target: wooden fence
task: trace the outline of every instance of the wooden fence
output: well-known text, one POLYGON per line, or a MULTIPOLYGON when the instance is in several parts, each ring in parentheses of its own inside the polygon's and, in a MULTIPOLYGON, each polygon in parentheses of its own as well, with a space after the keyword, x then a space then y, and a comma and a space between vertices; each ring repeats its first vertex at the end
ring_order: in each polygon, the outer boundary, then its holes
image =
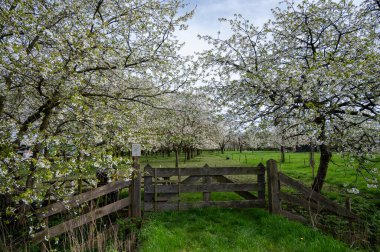
POLYGON ((144 173, 144 211, 186 210, 186 209, 211 206, 226 207, 265 207, 265 167, 261 164, 256 167, 225 167, 211 168, 206 165, 202 168, 153 168, 147 164, 144 173), (243 197, 245 200, 223 201, 212 201, 211 196, 212 192, 234 192, 243 197), (257 181, 248 183, 238 183, 226 177, 225 175, 251 175, 249 174, 257 175, 257 181), (193 193, 198 192, 203 193, 203 201, 193 202, 181 202, 181 194, 186 193, 193 193), (251 191, 257 191, 257 196, 251 193, 251 191))
POLYGON ((32 238, 32 243, 37 244, 41 243, 41 251, 47 250, 47 247, 44 241, 75 229, 86 224, 92 223, 96 220, 110 214, 118 211, 127 207, 129 208, 129 216, 136 217, 133 213, 140 212, 139 206, 140 206, 139 202, 134 200, 136 194, 133 189, 133 181, 116 181, 78 195, 70 197, 67 201, 60 201, 37 210, 36 214, 38 218, 43 220, 46 226, 45 229, 35 234, 32 238), (78 207, 82 204, 106 195, 120 190, 129 186, 129 194, 128 198, 121 199, 101 207, 94 209, 91 208, 89 212, 49 228, 49 217, 58 214, 63 213, 73 208, 78 207))
MULTIPOLYGON (((225 167, 211 168, 206 165, 201 168, 153 168, 148 164, 144 169, 144 211, 186 210, 192 208, 215 206, 220 207, 232 207, 241 208, 266 207, 265 192, 266 185, 265 172, 267 172, 268 194, 268 208, 271 213, 283 215, 289 219, 306 222, 306 217, 287 211, 282 208, 281 202, 285 201, 302 207, 309 211, 321 212, 328 211, 351 220, 360 219, 348 209, 341 206, 277 170, 277 163, 273 160, 268 160, 266 169, 261 163, 256 167, 225 167), (243 200, 217 201, 212 201, 212 192, 233 192, 241 196, 243 200), (182 202, 181 197, 182 193, 197 193, 203 193, 203 200, 195 202, 182 202), (228 175, 252 175, 257 178, 248 183, 241 183, 226 177, 228 175), (281 190, 281 185, 286 185, 297 191, 296 195, 281 190), (257 196, 251 193, 257 191, 257 196)), ((139 164, 135 161, 132 181, 117 181, 77 195, 64 202, 57 202, 37 210, 36 215, 45 222, 47 228, 33 235, 32 241, 36 244, 42 243, 42 250, 46 250, 45 240, 60 235, 127 207, 129 211, 128 216, 135 218, 141 217, 141 177, 139 164), (86 202, 92 201, 98 198, 127 187, 129 188, 128 198, 121 199, 96 209, 91 208, 89 212, 49 228, 49 217, 62 213, 72 208, 77 207, 86 202)))
POLYGON ((350 221, 355 220, 359 220, 358 216, 352 213, 349 206, 343 207, 333 201, 305 186, 298 181, 293 179, 281 172, 278 172, 277 168, 277 164, 275 160, 269 160, 267 163, 268 196, 268 208, 271 213, 283 215, 289 219, 303 222, 307 222, 306 218, 300 215, 292 213, 283 209, 281 203, 284 201, 291 203, 291 204, 300 206, 310 212, 318 213, 324 211, 328 211, 336 215, 349 219, 350 221), (282 185, 286 185, 297 191, 293 194, 281 191, 282 185))

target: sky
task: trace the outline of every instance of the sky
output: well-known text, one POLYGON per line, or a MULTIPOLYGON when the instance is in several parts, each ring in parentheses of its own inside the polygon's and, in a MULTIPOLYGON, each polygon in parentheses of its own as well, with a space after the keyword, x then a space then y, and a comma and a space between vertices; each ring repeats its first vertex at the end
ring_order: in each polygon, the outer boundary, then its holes
POLYGON ((186 55, 192 54, 197 51, 207 50, 208 46, 204 41, 198 39, 196 35, 209 35, 216 37, 219 30, 221 32, 220 37, 226 37, 230 34, 228 25, 218 21, 218 18, 233 18, 235 14, 242 14, 243 17, 249 20, 256 26, 260 26, 273 17, 271 11, 274 7, 279 6, 279 0, 184 0, 188 4, 185 10, 191 10, 195 8, 195 12, 193 18, 188 21, 188 29, 185 31, 177 31, 176 35, 179 40, 186 43, 180 52, 181 54, 186 55))
MULTIPOLYGON (((222 18, 232 19, 235 14, 240 14, 256 26, 260 26, 273 17, 271 10, 277 6, 281 8, 285 4, 280 4, 281 0, 184 0, 184 2, 188 4, 184 11, 188 11, 195 8, 195 12, 193 18, 188 21, 188 29, 185 31, 176 31, 175 34, 180 41, 186 43, 180 52, 183 55, 188 55, 198 51, 202 51, 209 48, 209 45, 203 41, 198 39, 196 35, 209 35, 216 37, 220 30, 220 38, 226 38, 230 36, 229 26, 225 23, 218 22, 218 18, 224 17, 222 18)), ((359 4, 363 0, 353 0, 355 4, 359 4)), ((300 0, 294 0, 294 2, 299 3, 302 1, 300 0)))

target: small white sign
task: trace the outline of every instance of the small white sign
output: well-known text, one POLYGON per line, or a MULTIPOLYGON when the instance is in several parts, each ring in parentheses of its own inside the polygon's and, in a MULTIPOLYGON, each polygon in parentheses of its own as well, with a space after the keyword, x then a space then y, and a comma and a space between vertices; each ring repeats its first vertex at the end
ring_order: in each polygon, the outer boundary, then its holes
POLYGON ((141 155, 141 145, 139 144, 132 144, 132 156, 136 157, 140 157, 141 155))

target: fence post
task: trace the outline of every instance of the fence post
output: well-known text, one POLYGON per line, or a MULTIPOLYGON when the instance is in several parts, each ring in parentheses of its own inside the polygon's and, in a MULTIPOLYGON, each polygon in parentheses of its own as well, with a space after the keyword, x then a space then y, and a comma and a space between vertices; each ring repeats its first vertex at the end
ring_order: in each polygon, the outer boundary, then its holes
MULTIPOLYGON (((155 194, 148 194, 147 192, 149 187, 153 185, 153 174, 149 174, 145 171, 148 169, 150 169, 151 172, 152 167, 148 164, 144 167, 144 192, 145 190, 144 197, 144 202, 147 203, 152 203, 153 205, 154 195, 155 194)), ((146 210, 145 206, 146 206, 144 203, 144 211, 146 211, 146 210)))
POLYGON ((259 171, 258 172, 257 178, 258 188, 258 197, 259 199, 264 201, 264 207, 265 205, 265 167, 261 162, 258 166, 259 171))
POLYGON ((137 156, 133 156, 133 170, 134 168, 131 184, 130 191, 129 189, 131 204, 131 211, 130 213, 131 217, 140 218, 141 216, 141 174, 140 170, 139 157, 137 156))
MULTIPOLYGON (((349 242, 352 243, 353 241, 353 236, 354 232, 352 219, 350 217, 349 219, 349 242)), ((350 212, 351 212, 351 199, 348 197, 346 197, 345 204, 346 209, 350 212)))
POLYGON ((280 204, 279 193, 280 189, 278 175, 277 164, 275 160, 272 159, 267 161, 267 170, 268 190, 268 208, 271 213, 279 213, 281 209, 280 204))
MULTIPOLYGON (((44 242, 41 242, 40 247, 40 252, 47 252, 48 250, 47 246, 47 242, 46 241, 42 241, 44 242)), ((48 226, 48 217, 47 217, 43 219, 43 222, 45 226, 45 230, 46 229, 50 228, 48 226)))

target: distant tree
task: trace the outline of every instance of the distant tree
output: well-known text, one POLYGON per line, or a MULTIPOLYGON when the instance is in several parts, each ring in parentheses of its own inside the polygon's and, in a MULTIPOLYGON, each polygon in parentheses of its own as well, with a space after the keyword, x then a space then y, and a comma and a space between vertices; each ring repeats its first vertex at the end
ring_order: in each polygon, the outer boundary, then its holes
POLYGON ((192 91, 188 90, 174 94, 167 95, 164 103, 165 109, 156 110, 152 110, 149 122, 150 126, 148 130, 156 135, 156 144, 158 148, 164 148, 170 151, 174 151, 176 156, 176 167, 178 167, 179 161, 179 154, 182 150, 185 154, 187 160, 191 159, 196 154, 198 149, 214 147, 213 137, 215 130, 215 126, 213 122, 213 112, 210 105, 207 96, 203 93, 199 91, 192 91))

